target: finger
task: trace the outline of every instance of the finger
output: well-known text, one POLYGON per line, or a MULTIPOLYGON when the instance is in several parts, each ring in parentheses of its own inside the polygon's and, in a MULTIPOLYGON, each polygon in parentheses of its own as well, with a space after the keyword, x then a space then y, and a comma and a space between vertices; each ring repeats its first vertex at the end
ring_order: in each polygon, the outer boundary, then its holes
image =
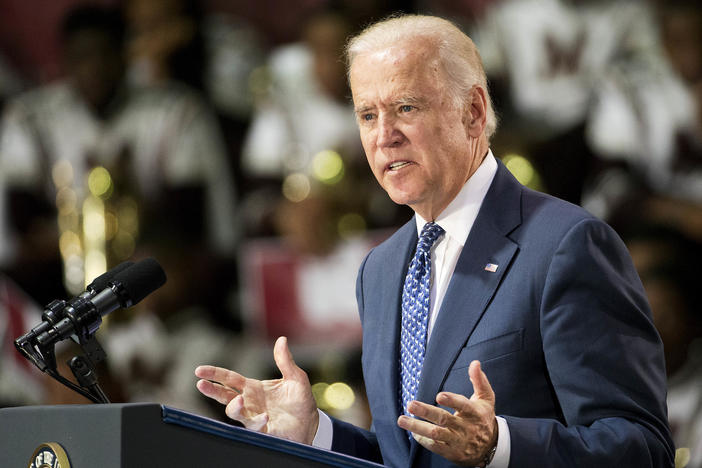
POLYGON ((261 413, 249 418, 244 415, 244 401, 243 396, 239 395, 232 399, 226 407, 225 413, 229 418, 240 422, 244 424, 244 426, 250 429, 260 431, 268 422, 268 417, 267 413, 261 413))
POLYGON ((244 403, 242 395, 239 395, 234 398, 227 404, 225 409, 225 413, 229 418, 245 423, 246 419, 243 414, 244 403))
POLYGON ((274 359, 278 368, 281 372, 283 379, 294 379, 299 368, 295 363, 289 349, 286 337, 282 336, 277 339, 277 340, 274 346, 274 359))
POLYGON ((451 447, 447 444, 443 442, 439 441, 413 433, 412 435, 415 440, 421 445, 427 449, 445 458, 450 459, 452 454, 451 451, 451 447))
POLYGON ((269 420, 268 413, 262 413, 250 419, 244 425, 249 429, 257 431, 263 431, 269 420))
POLYGON ((418 401, 411 401, 408 405, 409 412, 414 415, 442 427, 449 427, 451 424, 451 420, 453 415, 444 409, 418 401))
POLYGON ((412 432, 414 434, 428 438, 437 441, 445 442, 449 440, 450 436, 450 432, 447 428, 436 425, 429 422, 410 417, 406 415, 401 415, 397 421, 398 426, 405 430, 412 432))
POLYGON ((235 372, 224 368, 208 365, 197 366, 195 370, 195 374, 198 378, 217 382, 237 390, 242 390, 246 382, 246 378, 235 372))
POLYGON ((236 397, 239 393, 229 388, 207 380, 199 380, 196 384, 196 388, 204 395, 224 405, 228 404, 232 399, 236 397))
POLYGON ((465 416, 468 415, 477 414, 477 410, 475 407, 475 403, 463 395, 450 392, 442 392, 438 394, 436 399, 437 403, 443 406, 448 407, 460 413, 465 416))
POLYGON ((478 360, 471 362, 469 369, 469 377, 474 389, 474 393, 471 399, 474 397, 481 400, 488 400, 494 407, 495 401, 495 396, 492 388, 487 378, 486 374, 482 371, 480 362, 478 360))

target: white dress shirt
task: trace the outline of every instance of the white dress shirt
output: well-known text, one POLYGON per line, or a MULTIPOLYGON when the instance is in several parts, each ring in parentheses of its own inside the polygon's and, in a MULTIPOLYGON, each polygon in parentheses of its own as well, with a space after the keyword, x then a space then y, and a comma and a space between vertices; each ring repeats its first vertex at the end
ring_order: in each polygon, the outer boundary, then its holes
MULTIPOLYGON (((428 330, 429 341, 441 305, 461 252, 465 244, 486 194, 497 170, 497 161, 489 150, 484 161, 466 183, 458 194, 440 214, 434 222, 443 228, 445 232, 432 246, 432 266, 431 293, 428 330)), ((510 456, 510 437, 508 425, 503 418, 497 416, 498 428, 498 442, 495 456, 488 466, 492 468, 507 468, 510 456)), ((319 427, 313 443, 313 446, 330 449, 333 435, 331 421, 327 415, 320 411, 319 427)), ((416 214, 417 231, 420 236, 423 227, 429 221, 416 214)))

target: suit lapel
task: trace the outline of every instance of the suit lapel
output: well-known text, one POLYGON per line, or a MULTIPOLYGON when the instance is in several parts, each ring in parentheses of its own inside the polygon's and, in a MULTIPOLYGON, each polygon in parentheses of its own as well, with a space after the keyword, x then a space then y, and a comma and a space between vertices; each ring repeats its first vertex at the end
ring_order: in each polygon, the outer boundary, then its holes
POLYGON ((517 249, 517 245, 502 237, 498 237, 493 233, 483 231, 479 237, 471 234, 469 243, 464 247, 440 309, 428 346, 418 394, 418 400, 433 404, 436 396, 460 350, 464 346, 495 292, 517 249), (497 272, 492 272, 485 270, 487 263, 498 265, 497 272))
MULTIPOLYGON (((375 330, 364 330, 364 353, 369 352, 367 364, 375 370, 369 374, 376 381, 366 385, 368 389, 376 389, 372 400, 381 402, 374 410, 386 413, 388 421, 396 421, 399 416, 399 343, 401 320, 401 295, 407 268, 417 241, 416 221, 413 217, 406 225, 397 232, 396 237, 381 254, 385 266, 380 273, 384 278, 368 278, 376 281, 376 285, 386 285, 383 290, 377 291, 378 303, 372 306, 374 310, 382 311, 375 325, 375 330)), ((402 452, 398 460, 407 460, 409 453, 409 441, 406 432, 394 424, 391 430, 395 445, 402 452)))
MULTIPOLYGON (((467 241, 461 253, 438 315, 427 349, 417 400, 436 405, 435 399, 460 351, 465 345, 496 291, 519 247, 506 236, 520 223, 521 186, 498 160, 498 170, 483 203, 467 241), (497 271, 491 272, 488 264, 497 265, 497 271)), ((418 445, 413 442, 411 456, 413 460, 418 445)))

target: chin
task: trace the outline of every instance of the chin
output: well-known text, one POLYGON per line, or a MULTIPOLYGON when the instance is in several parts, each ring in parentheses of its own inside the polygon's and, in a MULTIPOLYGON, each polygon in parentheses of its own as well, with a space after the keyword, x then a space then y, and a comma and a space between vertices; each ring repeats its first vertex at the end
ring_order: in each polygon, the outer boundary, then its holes
POLYGON ((391 190, 387 192, 391 200, 395 203, 399 205, 407 205, 409 206, 413 204, 414 198, 408 194, 404 192, 394 191, 391 190))

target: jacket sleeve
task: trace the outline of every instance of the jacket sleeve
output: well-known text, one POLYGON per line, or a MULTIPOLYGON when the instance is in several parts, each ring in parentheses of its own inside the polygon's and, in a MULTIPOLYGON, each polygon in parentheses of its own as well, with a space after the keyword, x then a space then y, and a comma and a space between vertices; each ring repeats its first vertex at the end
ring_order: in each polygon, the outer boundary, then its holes
POLYGON ((333 426, 333 437, 331 450, 382 464, 383 462, 376 436, 374 432, 365 430, 348 423, 339 420, 331 417, 333 426))
POLYGON ((666 397, 666 379, 661 340, 654 326, 642 286, 623 243, 609 226, 595 219, 585 219, 571 228, 561 241, 551 260, 544 286, 539 313, 544 355, 548 376, 562 413, 561 420, 505 416, 510 428, 511 446, 510 467, 674 467, 674 448, 667 420, 666 397))

